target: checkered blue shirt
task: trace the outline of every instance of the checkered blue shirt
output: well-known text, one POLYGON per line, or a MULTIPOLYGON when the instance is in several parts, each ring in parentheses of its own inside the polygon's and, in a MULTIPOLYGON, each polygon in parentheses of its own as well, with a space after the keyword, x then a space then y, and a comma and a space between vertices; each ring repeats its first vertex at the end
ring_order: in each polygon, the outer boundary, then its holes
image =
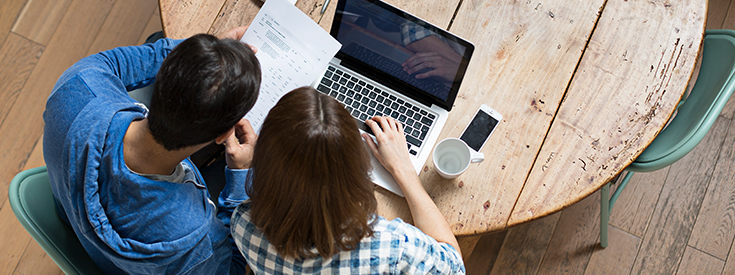
POLYGON ((251 223, 249 214, 250 202, 246 201, 238 206, 233 214, 231 222, 231 232, 237 246, 255 274, 465 274, 465 266, 458 252, 451 246, 445 243, 440 243, 417 228, 398 219, 391 221, 379 216, 373 228, 374 232, 373 236, 364 238, 354 250, 340 252, 327 259, 320 257, 305 259, 295 259, 291 257, 284 257, 278 253, 273 245, 265 238, 264 234, 251 223))

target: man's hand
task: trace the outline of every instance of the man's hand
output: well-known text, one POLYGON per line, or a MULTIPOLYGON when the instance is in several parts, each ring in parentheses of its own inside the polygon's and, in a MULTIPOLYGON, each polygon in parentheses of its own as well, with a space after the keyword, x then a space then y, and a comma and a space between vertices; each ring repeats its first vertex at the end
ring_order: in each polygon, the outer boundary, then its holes
POLYGON ((419 73, 415 75, 415 79, 422 79, 432 77, 438 77, 446 81, 450 82, 454 81, 455 74, 459 66, 459 63, 453 61, 435 52, 425 52, 421 53, 417 53, 407 59, 403 64, 403 70, 410 74, 419 73))
POLYGON ((250 168, 252 160, 254 147, 258 137, 247 119, 242 119, 234 126, 235 130, 228 138, 225 143, 226 163, 230 169, 246 169, 250 168))
MULTIPOLYGON (((239 26, 241 27, 236 27, 227 31, 220 33, 216 35, 219 39, 233 39, 239 41, 248 29, 248 26, 239 26)), ((248 45, 254 53, 258 52, 256 47, 249 44, 248 45)))

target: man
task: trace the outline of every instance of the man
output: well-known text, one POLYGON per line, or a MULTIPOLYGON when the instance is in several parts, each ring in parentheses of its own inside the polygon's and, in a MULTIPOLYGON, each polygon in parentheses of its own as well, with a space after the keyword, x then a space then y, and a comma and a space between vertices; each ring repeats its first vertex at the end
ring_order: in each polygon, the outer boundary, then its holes
POLYGON ((113 49, 84 58, 67 70, 58 80, 48 100, 45 113, 44 154, 59 215, 71 225, 88 253, 103 272, 111 274, 209 274, 244 273, 246 264, 228 233, 231 211, 241 202, 248 198, 244 191, 245 177, 256 136, 248 122, 241 119, 252 107, 256 101, 260 84, 260 67, 252 49, 238 41, 247 28, 241 27, 225 32, 220 38, 203 34, 184 40, 162 39, 153 44, 113 49), (213 142, 226 144, 225 184, 216 206, 210 199, 206 184, 188 156, 213 142), (151 84, 155 81, 149 110, 128 96, 128 91, 151 84))

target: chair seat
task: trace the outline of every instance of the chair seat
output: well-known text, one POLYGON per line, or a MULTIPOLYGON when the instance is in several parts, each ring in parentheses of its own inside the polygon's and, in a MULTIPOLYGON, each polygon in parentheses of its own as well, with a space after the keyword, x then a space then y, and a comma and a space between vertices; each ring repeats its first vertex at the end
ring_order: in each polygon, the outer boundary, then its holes
POLYGON ((15 176, 11 182, 8 194, 11 208, 19 221, 34 239, 65 274, 103 274, 89 256, 79 241, 72 228, 63 221, 57 212, 46 168, 44 166, 23 171, 15 176))

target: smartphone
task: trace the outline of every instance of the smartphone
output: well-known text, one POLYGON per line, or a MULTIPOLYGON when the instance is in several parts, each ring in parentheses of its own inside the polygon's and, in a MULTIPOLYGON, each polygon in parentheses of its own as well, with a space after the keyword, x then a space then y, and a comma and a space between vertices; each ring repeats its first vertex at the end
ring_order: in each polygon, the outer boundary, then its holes
POLYGON ((469 147, 478 152, 482 149, 489 137, 494 131, 499 123, 502 119, 502 115, 485 104, 482 104, 474 116, 471 121, 463 131, 460 137, 469 147))

